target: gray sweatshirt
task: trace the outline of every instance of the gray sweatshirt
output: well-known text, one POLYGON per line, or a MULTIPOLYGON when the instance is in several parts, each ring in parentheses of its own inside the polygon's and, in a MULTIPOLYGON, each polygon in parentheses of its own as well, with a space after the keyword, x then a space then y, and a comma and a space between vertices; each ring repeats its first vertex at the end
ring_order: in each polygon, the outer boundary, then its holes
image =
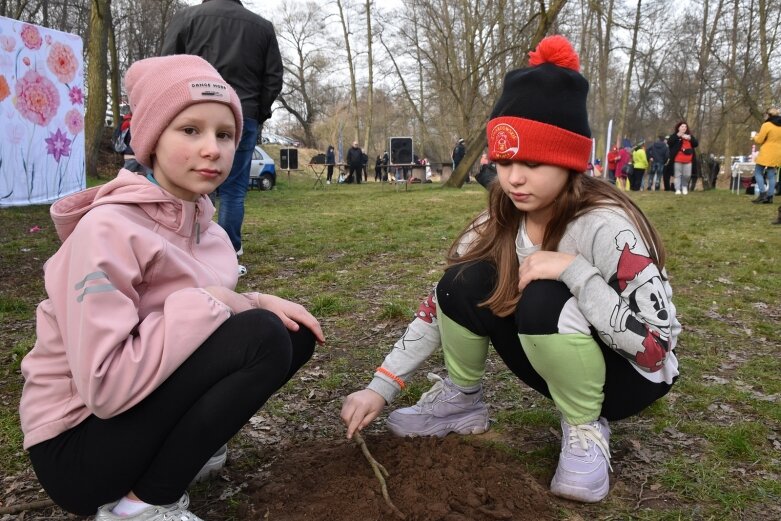
MULTIPOLYGON (((671 383, 678 374, 678 362, 673 351, 681 330, 672 301, 672 290, 665 271, 660 271, 653 262, 639 232, 621 208, 607 207, 592 210, 570 223, 558 247, 559 252, 573 254, 576 258, 561 275, 560 280, 566 284, 577 301, 579 310, 607 345, 629 360, 637 371, 650 381, 671 383)), ((420 315, 420 311, 378 369, 368 387, 381 395, 389 404, 402 389, 398 379, 404 382, 441 343, 435 308, 420 315)), ((516 241, 519 262, 539 248, 531 243, 521 225, 516 241)), ((459 249, 465 251, 474 238, 472 231, 463 237, 459 249)), ((484 212, 473 221, 480 224, 487 216, 484 212)), ((434 306, 437 300, 430 298, 426 300, 434 306)))

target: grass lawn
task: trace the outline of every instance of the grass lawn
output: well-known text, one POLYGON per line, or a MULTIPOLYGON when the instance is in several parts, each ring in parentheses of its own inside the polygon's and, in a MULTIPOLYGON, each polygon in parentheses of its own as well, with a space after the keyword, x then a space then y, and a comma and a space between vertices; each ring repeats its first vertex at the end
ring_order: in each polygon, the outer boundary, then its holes
MULTIPOLYGON (((646 520, 781 519, 781 226, 770 226, 778 206, 749 204, 749 197, 720 190, 679 195, 643 192, 631 194, 662 234, 668 253, 667 266, 683 331, 677 349, 682 376, 670 394, 637 417, 615 424, 612 447, 617 465, 610 497, 598 506, 562 505, 558 511, 559 519, 642 519, 646 520)), ((273 293, 306 305, 322 322, 327 340, 307 369, 264 407, 264 416, 310 426, 310 432, 326 440, 344 436, 338 413, 342 397, 365 384, 444 268, 444 253, 459 230, 485 205, 486 191, 475 183, 458 190, 441 188, 438 184, 412 185, 406 190, 378 184, 330 185, 324 190, 312 190, 313 178, 302 173, 280 174, 277 188, 269 192, 251 191, 247 199, 242 262, 249 268, 238 289, 273 293), (292 397, 302 398, 317 406, 291 406, 292 397)), ((41 266, 59 245, 46 206, 0 209, 0 444, 0 478, 6 491, 13 482, 18 490, 37 490, 21 443, 17 407, 21 390, 20 359, 34 344, 34 309, 44 297, 41 266)), ((533 476, 546 486, 558 455, 549 430, 559 428, 553 405, 519 384, 497 357, 492 354, 486 388, 495 435, 487 440, 514 454, 533 476)), ((442 370, 441 355, 435 355, 399 400, 400 405, 412 404, 428 385, 424 369, 442 370)), ((0 493, 0 507, 17 499, 12 490, 0 493)))

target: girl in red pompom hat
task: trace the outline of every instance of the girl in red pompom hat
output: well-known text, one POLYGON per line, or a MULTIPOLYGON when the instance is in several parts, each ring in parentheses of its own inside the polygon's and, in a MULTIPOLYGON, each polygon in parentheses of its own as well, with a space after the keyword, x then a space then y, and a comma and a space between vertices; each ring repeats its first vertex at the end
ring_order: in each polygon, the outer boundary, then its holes
POLYGON ((678 376, 678 364, 674 350, 680 329, 664 264, 665 252, 660 237, 638 207, 611 184, 585 174, 592 146, 585 101, 589 84, 579 72, 579 59, 566 38, 556 36, 544 39, 532 54, 529 67, 508 72, 487 126, 489 160, 497 163, 497 181, 490 184, 489 207, 469 224, 450 248, 447 269, 367 388, 347 396, 341 413, 349 437, 372 421, 403 387, 415 369, 441 344, 448 376, 428 375, 435 384, 414 406, 395 410, 388 416, 387 427, 400 436, 444 436, 449 433, 476 434, 488 430, 489 417, 481 386, 490 343, 520 380, 549 398, 561 416, 561 454, 551 485, 553 494, 584 502, 598 502, 608 494, 610 461, 608 422, 634 415, 667 393, 678 376))

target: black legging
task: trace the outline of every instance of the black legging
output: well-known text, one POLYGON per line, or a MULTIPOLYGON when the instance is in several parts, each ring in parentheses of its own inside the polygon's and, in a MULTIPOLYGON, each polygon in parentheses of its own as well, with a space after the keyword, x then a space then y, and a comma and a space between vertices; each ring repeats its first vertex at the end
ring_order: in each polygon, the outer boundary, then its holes
POLYGON ((176 503, 205 462, 243 426, 260 408, 313 354, 315 342, 313 333, 302 326, 298 332, 289 332, 277 316, 266 310, 251 310, 233 316, 223 324, 157 389, 141 402, 122 414, 106 419, 90 416, 74 428, 30 448, 29 453, 39 481, 54 502, 67 511, 82 515, 94 514, 100 505, 115 501, 132 490, 145 502, 159 505, 176 503))
MULTIPOLYGON (((520 343, 519 334, 551 334, 557 332, 559 316, 565 304, 572 296, 566 285, 560 281, 544 280, 533 281, 525 288, 515 314, 504 318, 497 317, 488 308, 476 306, 488 298, 495 284, 496 272, 492 264, 485 262, 476 262, 467 266, 459 273, 460 267, 448 268, 437 286, 437 305, 446 316, 476 335, 489 337, 493 346, 508 367, 525 383, 547 397, 551 397, 546 382, 531 365, 520 343)), ((653 383, 638 373, 627 360, 603 343, 592 327, 592 336, 598 343, 605 358, 606 370, 605 394, 601 415, 608 420, 618 420, 634 415, 667 393, 672 386, 665 383, 653 383)))

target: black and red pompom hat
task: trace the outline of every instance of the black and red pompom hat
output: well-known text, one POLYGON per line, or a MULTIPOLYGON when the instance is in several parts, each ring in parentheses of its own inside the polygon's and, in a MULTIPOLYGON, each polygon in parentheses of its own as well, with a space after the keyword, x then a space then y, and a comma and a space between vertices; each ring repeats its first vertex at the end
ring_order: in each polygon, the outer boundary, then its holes
POLYGON ((554 165, 580 172, 585 172, 591 153, 592 143, 586 104, 589 87, 588 81, 580 73, 579 57, 568 40, 564 36, 557 35, 544 38, 534 51, 530 52, 529 67, 513 70, 505 76, 502 92, 494 107, 487 125, 488 154, 491 161, 519 161, 554 165))

